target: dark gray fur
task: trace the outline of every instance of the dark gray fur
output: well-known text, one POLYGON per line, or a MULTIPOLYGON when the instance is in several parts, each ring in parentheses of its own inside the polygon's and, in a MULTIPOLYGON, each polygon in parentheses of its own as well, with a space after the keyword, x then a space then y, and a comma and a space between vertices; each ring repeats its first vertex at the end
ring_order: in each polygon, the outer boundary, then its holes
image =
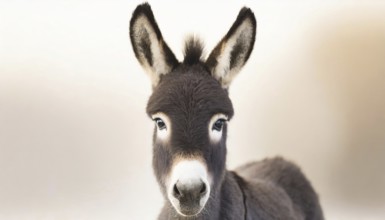
POLYGON ((166 63, 170 65, 171 72, 159 76, 160 80, 153 87, 153 92, 148 102, 147 111, 149 115, 159 112, 164 112, 169 116, 173 126, 171 138, 167 144, 158 142, 154 136, 153 159, 154 172, 165 198, 165 204, 159 216, 159 220, 174 219, 241 220, 322 220, 323 216, 317 195, 309 182, 297 166, 279 157, 247 164, 233 171, 228 171, 225 164, 226 158, 226 141, 227 125, 224 126, 222 140, 216 144, 210 143, 207 129, 208 122, 215 113, 225 113, 230 119, 233 115, 233 107, 228 95, 228 91, 221 83, 221 79, 215 77, 212 71, 218 63, 218 59, 222 46, 231 38, 238 27, 246 19, 250 19, 253 35, 247 43, 241 41, 235 45, 231 53, 230 68, 241 67, 245 64, 252 50, 255 38, 256 26, 254 15, 249 8, 242 8, 235 22, 227 34, 209 56, 206 62, 202 58, 203 47, 199 40, 192 38, 186 42, 185 51, 185 60, 179 64, 163 39, 149 5, 145 3, 137 7, 130 22, 130 34, 132 44, 135 54, 141 63, 145 62, 151 65, 154 61, 150 41, 148 37, 148 30, 133 30, 132 26, 139 16, 146 16, 151 24, 165 52, 166 63), (207 164, 208 170, 213 176, 211 195, 203 211, 194 217, 184 217, 179 215, 167 199, 164 178, 170 171, 173 160, 179 156, 192 157, 199 157, 207 164), (138 34, 143 34, 143 40, 136 42, 138 34))

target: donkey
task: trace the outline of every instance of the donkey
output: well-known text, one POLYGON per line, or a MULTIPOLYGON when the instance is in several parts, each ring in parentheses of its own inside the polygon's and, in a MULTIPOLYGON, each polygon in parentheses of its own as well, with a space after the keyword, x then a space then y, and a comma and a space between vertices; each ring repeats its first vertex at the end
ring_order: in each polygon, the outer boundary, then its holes
POLYGON ((322 220, 323 216, 317 195, 309 182, 297 166, 279 157, 250 163, 240 167, 234 171, 228 171, 225 164, 226 158, 226 142, 227 124, 233 115, 233 107, 228 94, 229 84, 248 60, 253 48, 256 32, 256 20, 252 11, 248 8, 242 8, 238 16, 228 32, 209 55, 207 59, 203 59, 203 45, 197 38, 191 37, 185 43, 183 62, 179 62, 164 40, 148 2, 140 5, 134 10, 130 23, 130 38, 136 58, 148 73, 151 79, 153 92, 149 99, 146 111, 155 123, 153 139, 153 169, 166 203, 157 219, 163 220, 170 219, 247 220, 322 220))

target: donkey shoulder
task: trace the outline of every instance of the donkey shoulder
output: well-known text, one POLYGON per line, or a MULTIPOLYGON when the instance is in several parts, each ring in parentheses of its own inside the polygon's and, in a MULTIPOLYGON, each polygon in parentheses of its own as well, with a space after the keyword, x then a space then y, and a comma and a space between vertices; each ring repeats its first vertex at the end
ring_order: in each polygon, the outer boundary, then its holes
MULTIPOLYGON (((283 208, 287 210, 286 214, 294 216, 294 219, 320 220, 324 218, 318 201, 318 197, 310 183, 297 165, 280 157, 274 157, 276 158, 271 158, 249 163, 237 168, 235 172, 247 182, 249 195, 254 200, 254 203, 275 205, 277 206, 291 204, 288 206, 283 208), (253 198, 255 197, 259 197, 264 194, 263 198, 253 198)), ((264 208, 274 209, 274 207, 266 207, 264 208)))

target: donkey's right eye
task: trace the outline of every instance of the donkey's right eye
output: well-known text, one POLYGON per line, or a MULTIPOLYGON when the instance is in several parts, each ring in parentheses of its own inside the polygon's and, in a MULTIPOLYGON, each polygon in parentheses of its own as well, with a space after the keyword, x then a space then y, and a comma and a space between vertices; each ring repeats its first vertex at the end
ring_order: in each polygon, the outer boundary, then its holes
POLYGON ((163 120, 159 118, 155 118, 154 120, 159 130, 161 130, 166 129, 166 125, 163 120))
POLYGON ((151 117, 155 123, 156 129, 155 133, 156 135, 157 140, 166 141, 168 140, 171 134, 171 130, 172 126, 171 122, 169 118, 165 113, 159 112, 152 115, 151 116, 151 117))

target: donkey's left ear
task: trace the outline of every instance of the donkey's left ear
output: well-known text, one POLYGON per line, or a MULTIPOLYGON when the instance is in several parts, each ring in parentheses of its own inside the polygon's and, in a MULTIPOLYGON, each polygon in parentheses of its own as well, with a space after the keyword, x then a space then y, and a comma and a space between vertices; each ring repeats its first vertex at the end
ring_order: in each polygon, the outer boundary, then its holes
POLYGON ((160 79, 161 75, 171 72, 179 62, 171 50, 163 39, 161 32, 157 24, 150 6, 148 3, 143 3, 137 7, 133 13, 130 23, 130 37, 133 49, 137 59, 150 76, 154 88, 157 85, 160 79))
POLYGON ((242 68, 248 59, 252 51, 254 45, 256 32, 256 20, 252 11, 248 8, 243 7, 240 11, 236 20, 228 32, 225 36, 212 51, 207 59, 206 64, 209 68, 213 76, 221 83, 223 88, 227 89, 233 78, 242 68))

